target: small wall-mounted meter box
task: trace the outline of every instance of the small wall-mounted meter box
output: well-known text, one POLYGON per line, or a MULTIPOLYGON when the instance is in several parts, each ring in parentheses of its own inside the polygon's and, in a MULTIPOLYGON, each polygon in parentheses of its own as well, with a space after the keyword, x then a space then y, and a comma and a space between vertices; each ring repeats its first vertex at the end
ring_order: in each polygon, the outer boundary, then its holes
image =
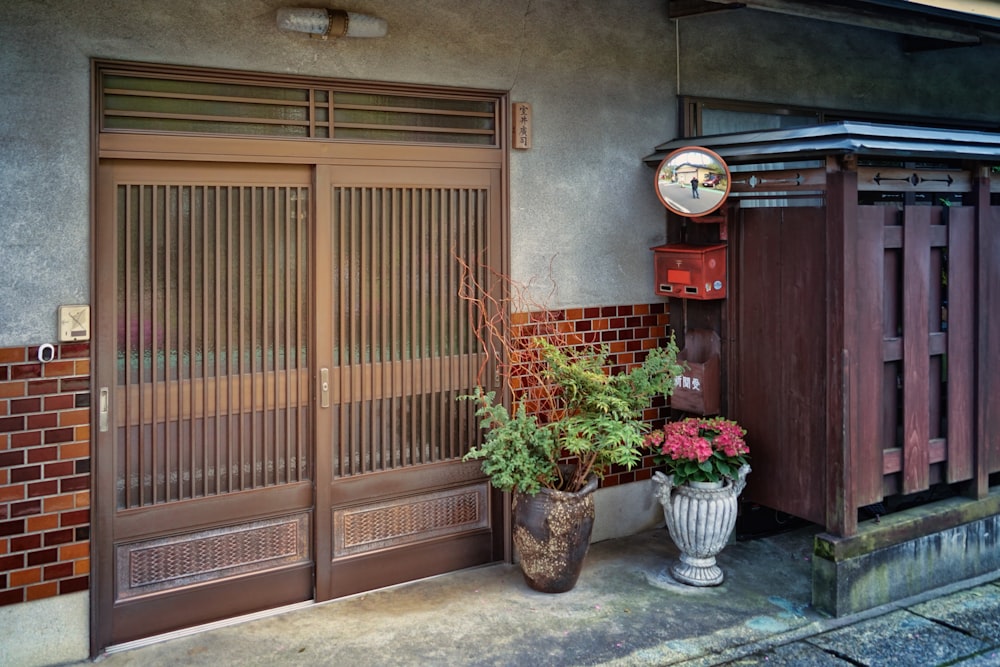
POLYGON ((662 296, 706 300, 727 298, 726 252, 726 244, 706 245, 676 244, 668 244, 651 248, 654 252, 655 294, 662 296))

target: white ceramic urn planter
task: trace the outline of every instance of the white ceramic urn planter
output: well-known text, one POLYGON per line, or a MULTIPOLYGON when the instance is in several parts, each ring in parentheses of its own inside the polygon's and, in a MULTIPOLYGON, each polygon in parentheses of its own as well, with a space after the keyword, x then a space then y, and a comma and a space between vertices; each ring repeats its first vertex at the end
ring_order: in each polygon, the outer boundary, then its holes
POLYGON ((670 568, 671 575, 679 582, 693 586, 716 586, 724 581, 724 573, 716 562, 716 556, 725 546, 734 527, 737 515, 737 499, 746 484, 746 476, 750 471, 750 465, 742 465, 736 480, 726 478, 719 482, 691 482, 675 487, 672 475, 665 475, 661 472, 655 473, 653 479, 657 486, 655 492, 662 505, 669 534, 681 552, 680 561, 670 568))

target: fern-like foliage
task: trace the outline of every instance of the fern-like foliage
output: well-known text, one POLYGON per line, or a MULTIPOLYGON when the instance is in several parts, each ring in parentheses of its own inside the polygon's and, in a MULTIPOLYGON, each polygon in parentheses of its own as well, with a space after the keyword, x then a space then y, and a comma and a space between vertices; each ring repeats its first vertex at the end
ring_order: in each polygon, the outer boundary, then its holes
POLYGON ((542 338, 532 341, 538 347, 544 367, 539 375, 547 385, 547 394, 555 398, 542 411, 529 413, 521 403, 511 410, 496 401, 496 394, 477 388, 473 394, 461 398, 476 401, 480 426, 487 431, 482 446, 471 450, 464 459, 483 459, 483 471, 498 489, 534 494, 542 487, 572 491, 581 490, 591 475, 603 476, 614 465, 631 469, 640 461, 644 435, 650 427, 641 417, 653 396, 672 394, 675 379, 685 368, 676 359, 678 349, 672 337, 667 347, 650 350, 643 363, 626 372, 613 374, 607 372, 609 351, 607 347, 588 346, 561 348, 542 338), (557 462, 564 455, 576 457, 579 463, 571 475, 565 477, 557 462))

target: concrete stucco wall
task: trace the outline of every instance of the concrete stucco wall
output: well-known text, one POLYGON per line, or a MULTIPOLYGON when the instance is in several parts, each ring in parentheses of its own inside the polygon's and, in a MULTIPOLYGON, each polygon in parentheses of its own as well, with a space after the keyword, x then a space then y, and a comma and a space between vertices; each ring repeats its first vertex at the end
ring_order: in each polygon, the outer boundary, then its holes
POLYGON ((90 302, 90 58, 95 57, 322 76, 507 89, 513 101, 531 102, 534 115, 534 149, 510 156, 512 271, 517 280, 545 279, 554 254, 553 277, 558 287, 552 308, 650 302, 651 258, 647 248, 662 241, 664 215, 652 189, 652 172, 638 161, 658 143, 676 135, 676 92, 694 95, 995 121, 1000 117, 1000 89, 989 85, 1000 61, 1000 48, 995 45, 905 55, 892 34, 744 10, 687 19, 677 26, 666 18, 665 1, 479 0, 343 0, 337 7, 375 14, 389 21, 389 36, 376 40, 311 41, 276 31, 273 10, 293 3, 277 0, 50 0, 43 2, 11 1, 0 3, 0 74, 4 83, 0 130, 0 346, 37 344, 54 340, 56 305, 90 302))

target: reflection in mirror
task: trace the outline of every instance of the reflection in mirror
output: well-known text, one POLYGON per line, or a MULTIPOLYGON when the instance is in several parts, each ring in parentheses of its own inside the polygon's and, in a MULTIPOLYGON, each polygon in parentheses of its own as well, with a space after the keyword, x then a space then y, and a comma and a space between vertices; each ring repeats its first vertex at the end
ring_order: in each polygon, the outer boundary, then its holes
POLYGON ((729 193, 730 185, 730 173, 728 167, 720 156, 711 150, 694 146, 678 149, 671 153, 661 162, 656 171, 655 184, 658 197, 667 208, 677 214, 688 217, 695 217, 709 214, 723 205, 729 193))

